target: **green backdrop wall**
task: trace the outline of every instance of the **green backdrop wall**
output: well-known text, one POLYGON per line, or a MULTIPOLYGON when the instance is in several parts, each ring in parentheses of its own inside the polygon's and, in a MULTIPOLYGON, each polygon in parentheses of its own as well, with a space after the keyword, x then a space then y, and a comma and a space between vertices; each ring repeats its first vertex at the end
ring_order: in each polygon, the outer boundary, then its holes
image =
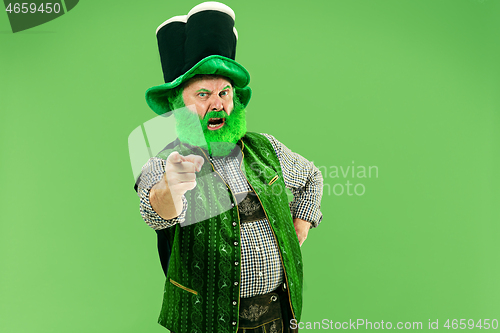
MULTIPOLYGON (((312 160, 322 170, 325 184, 322 203, 323 221, 309 236, 302 248, 305 266, 303 322, 351 322, 360 319, 375 323, 422 322, 423 330, 438 319, 441 331, 447 319, 500 320, 500 178, 499 174, 500 122, 500 0, 389 0, 231 1, 225 2, 235 10, 239 38, 236 59, 250 71, 253 96, 248 108, 248 130, 272 134, 293 150, 312 160)), ((107 1, 83 0, 69 13, 32 29, 13 34, 6 14, 0 14, 0 178, 2 190, 0 194, 0 332, 12 333, 85 332, 165 332, 156 322, 160 307, 164 278, 156 253, 155 233, 141 220, 126 140, 134 128, 155 116, 143 100, 146 88, 163 83, 154 29, 170 16, 186 14, 198 1, 107 1)))

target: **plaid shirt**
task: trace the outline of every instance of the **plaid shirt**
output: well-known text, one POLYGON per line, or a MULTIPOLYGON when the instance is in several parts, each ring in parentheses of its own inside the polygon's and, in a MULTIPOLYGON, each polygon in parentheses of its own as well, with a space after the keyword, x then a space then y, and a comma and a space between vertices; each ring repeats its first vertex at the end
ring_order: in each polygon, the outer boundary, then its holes
MULTIPOLYGON (((241 247, 242 251, 240 297, 245 298, 268 293, 277 288, 283 281, 283 271, 278 248, 267 218, 257 221, 241 224, 241 247)), ((310 222, 312 227, 316 227, 321 221, 320 203, 322 192, 323 179, 321 173, 312 163, 290 150, 272 136, 264 133, 272 145, 280 162, 286 187, 290 189, 295 199, 290 204, 290 208, 293 218, 298 218, 310 222)), ((152 186, 161 180, 164 173, 166 161, 156 157, 152 157, 143 168, 140 181, 138 185, 138 193, 140 197, 140 211, 143 218, 148 225, 156 230, 167 228, 183 221, 187 207, 187 202, 183 196, 183 210, 179 216, 173 219, 165 220, 154 211, 149 201, 149 193, 152 186)), ((252 191, 240 168, 240 164, 237 157, 215 158, 210 157, 211 162, 233 193, 252 191)))

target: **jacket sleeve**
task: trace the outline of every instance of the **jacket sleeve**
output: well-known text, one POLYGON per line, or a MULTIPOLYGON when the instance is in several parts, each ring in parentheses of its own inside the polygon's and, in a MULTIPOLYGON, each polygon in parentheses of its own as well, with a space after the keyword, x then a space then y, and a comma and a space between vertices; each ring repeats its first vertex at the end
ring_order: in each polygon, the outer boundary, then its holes
POLYGON ((323 189, 323 178, 321 172, 314 164, 298 154, 293 152, 271 135, 261 133, 269 139, 275 151, 280 162, 286 187, 289 188, 294 196, 294 200, 290 204, 290 208, 293 218, 298 218, 310 222, 312 227, 317 227, 322 219, 322 214, 320 210, 321 200, 323 189))
POLYGON ((182 197, 183 205, 182 212, 175 218, 167 220, 164 219, 154 211, 150 203, 149 197, 151 188, 157 183, 161 181, 164 173, 166 161, 160 158, 154 157, 149 159, 147 163, 143 166, 142 171, 134 187, 137 192, 140 199, 140 212, 142 217, 147 224, 155 230, 158 230, 167 228, 184 221, 187 208, 187 201, 184 196, 182 197))

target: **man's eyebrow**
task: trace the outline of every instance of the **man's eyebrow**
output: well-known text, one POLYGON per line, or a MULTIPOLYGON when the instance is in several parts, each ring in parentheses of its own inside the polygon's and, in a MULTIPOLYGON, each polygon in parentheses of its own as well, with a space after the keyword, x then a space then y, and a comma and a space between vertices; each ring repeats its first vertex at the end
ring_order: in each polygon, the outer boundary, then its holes
POLYGON ((203 88, 196 91, 197 92, 205 92, 210 93, 210 90, 208 90, 203 88))
POLYGON ((231 87, 232 86, 228 85, 227 86, 222 89, 222 90, 231 89, 231 87))

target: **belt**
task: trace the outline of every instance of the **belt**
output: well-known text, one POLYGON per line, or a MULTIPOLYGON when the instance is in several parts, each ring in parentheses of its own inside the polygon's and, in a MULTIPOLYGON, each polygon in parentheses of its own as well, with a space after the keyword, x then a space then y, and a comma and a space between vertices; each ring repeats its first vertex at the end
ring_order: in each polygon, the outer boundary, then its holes
POLYGON ((253 297, 240 299, 239 330, 250 333, 250 330, 258 329, 259 333, 263 329, 267 332, 279 333, 283 332, 284 322, 282 311, 282 304, 288 304, 288 295, 281 284, 277 289, 272 292, 262 295, 258 295, 253 297))

